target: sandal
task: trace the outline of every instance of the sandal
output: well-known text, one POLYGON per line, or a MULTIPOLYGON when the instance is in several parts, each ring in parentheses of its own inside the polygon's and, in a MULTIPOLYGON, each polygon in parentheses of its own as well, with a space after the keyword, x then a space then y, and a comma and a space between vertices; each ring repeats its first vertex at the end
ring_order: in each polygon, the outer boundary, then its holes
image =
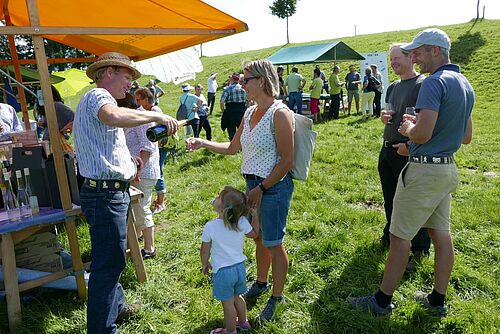
POLYGON ((210 333, 211 334, 237 334, 237 330, 235 329, 234 331, 230 332, 229 332, 224 328, 215 328, 217 329, 213 329, 210 333))
POLYGON ((225 328, 218 328, 211 330, 210 334, 226 334, 227 332, 225 328))

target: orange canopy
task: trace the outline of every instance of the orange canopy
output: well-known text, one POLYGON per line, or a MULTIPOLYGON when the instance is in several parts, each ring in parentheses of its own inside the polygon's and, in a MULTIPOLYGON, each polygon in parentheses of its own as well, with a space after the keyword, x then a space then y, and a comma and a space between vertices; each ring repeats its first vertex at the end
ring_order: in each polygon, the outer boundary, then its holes
POLYGON ((120 52, 135 60, 141 60, 248 30, 246 24, 198 0, 136 0, 132 1, 118 0, 93 0, 79 1, 57 0, 38 0, 39 30, 30 26, 26 0, 0 0, 0 19, 5 19, 4 3, 8 1, 8 9, 13 27, 25 27, 25 34, 40 34, 44 37, 97 55, 110 51, 120 52))

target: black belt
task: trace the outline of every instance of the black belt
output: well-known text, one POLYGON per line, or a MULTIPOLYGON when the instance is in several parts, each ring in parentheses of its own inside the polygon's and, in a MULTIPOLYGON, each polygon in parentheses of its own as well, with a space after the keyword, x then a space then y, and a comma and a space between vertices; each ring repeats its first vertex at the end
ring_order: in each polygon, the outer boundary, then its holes
POLYGON ((243 177, 247 180, 260 180, 265 179, 261 177, 253 174, 243 174, 243 177))
POLYGON ((437 157, 431 156, 410 156, 409 158, 409 162, 421 163, 426 164, 450 164, 454 163, 454 160, 452 156, 437 157))
POLYGON ((406 143, 404 142, 396 142, 384 141, 383 143, 383 147, 388 148, 394 148, 393 145, 401 143, 406 143))
POLYGON ((127 191, 129 188, 130 183, 125 181, 117 180, 97 180, 86 178, 85 177, 84 184, 84 185, 97 190, 123 191, 127 191))

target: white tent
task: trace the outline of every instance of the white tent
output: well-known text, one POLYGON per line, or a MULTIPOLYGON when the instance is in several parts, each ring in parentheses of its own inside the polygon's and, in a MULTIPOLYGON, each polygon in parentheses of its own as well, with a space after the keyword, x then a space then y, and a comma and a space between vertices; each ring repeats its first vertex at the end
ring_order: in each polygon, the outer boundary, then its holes
POLYGON ((199 58, 197 47, 191 47, 141 61, 135 63, 136 68, 144 75, 150 75, 154 76, 159 80, 166 83, 173 82, 175 85, 185 81, 195 79, 197 73, 203 71, 203 66, 199 58))

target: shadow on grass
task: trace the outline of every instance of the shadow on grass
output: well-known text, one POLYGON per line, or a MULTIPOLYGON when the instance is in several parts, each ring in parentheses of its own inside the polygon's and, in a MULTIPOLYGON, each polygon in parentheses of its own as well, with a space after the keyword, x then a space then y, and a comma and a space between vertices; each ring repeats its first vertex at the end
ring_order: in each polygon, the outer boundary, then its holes
MULTIPOLYGON (((418 310, 410 315, 406 315, 405 319, 383 316, 377 317, 365 312, 353 309, 345 300, 350 296, 361 296, 373 293, 377 290, 381 281, 381 276, 379 272, 380 264, 385 260, 385 252, 377 241, 367 246, 358 247, 338 278, 330 281, 321 292, 317 301, 310 308, 312 327, 316 329, 315 333, 321 334, 342 333, 402 333, 406 334, 413 333, 424 333, 435 326, 439 319, 427 316, 424 310, 418 310)), ((327 276, 329 272, 319 272, 323 276, 327 276)))
MULTIPOLYGON (((75 313, 82 312, 85 307, 86 301, 79 299, 75 292, 62 290, 43 288, 37 288, 21 295, 22 323, 17 328, 14 333, 19 334, 46 333, 48 326, 48 322, 53 321, 54 317, 67 320, 75 317, 75 313), (72 302, 68 303, 69 298, 72 302)), ((5 302, 2 302, 0 306, 0 333, 9 333, 9 328, 7 318, 7 308, 5 302)), ((74 328, 69 327, 58 331, 53 331, 53 333, 83 333, 85 329, 78 330, 74 328)))
MULTIPOLYGON (((215 159, 220 159, 224 156, 223 155, 217 154, 215 154, 205 149, 203 149, 202 154, 204 155, 203 157, 196 160, 191 160, 184 163, 179 167, 179 171, 183 172, 187 171, 192 168, 201 167, 209 163, 215 159)), ((191 153, 187 153, 185 154, 189 154, 191 153)))
POLYGON ((450 53, 450 57, 454 63, 463 64, 468 64, 474 52, 486 44, 486 40, 483 38, 479 32, 471 33, 469 31, 464 34, 458 37, 457 41, 452 42, 450 53))
POLYGON ((210 333, 211 330, 216 328, 223 327, 223 317, 221 314, 221 318, 218 320, 213 320, 206 323, 186 333, 193 334, 203 334, 210 333))
MULTIPOLYGON (((356 119, 352 121, 350 121, 348 122, 348 126, 353 126, 358 125, 369 122, 370 121, 372 117, 366 117, 368 118, 361 117, 356 119)), ((358 115, 353 115, 356 116, 360 116, 358 115)))

